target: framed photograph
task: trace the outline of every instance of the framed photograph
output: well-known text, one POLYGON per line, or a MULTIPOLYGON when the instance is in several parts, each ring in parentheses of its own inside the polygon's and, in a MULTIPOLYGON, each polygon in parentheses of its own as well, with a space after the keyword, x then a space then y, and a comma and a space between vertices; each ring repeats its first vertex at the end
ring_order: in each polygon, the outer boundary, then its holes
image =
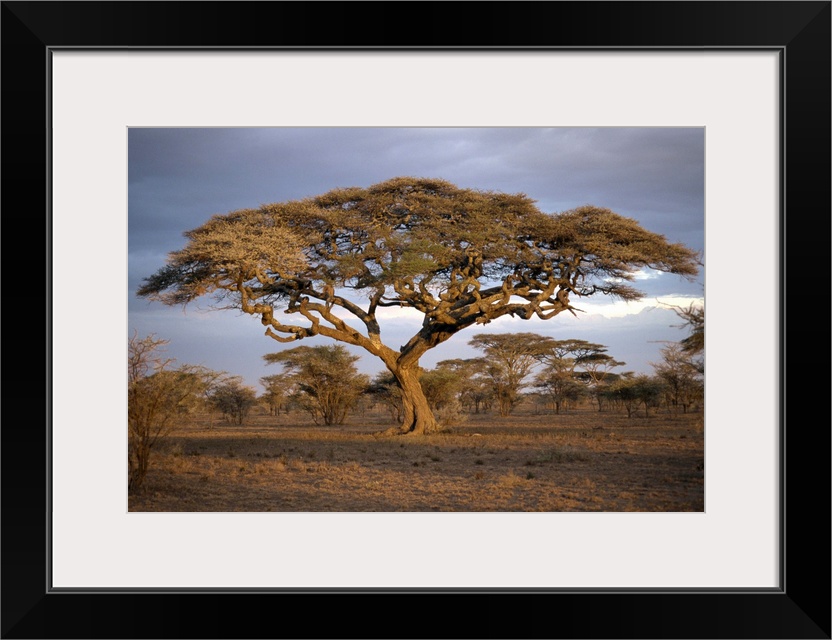
MULTIPOLYGON (((828 366, 818 373, 816 332, 807 333, 815 306, 807 295, 830 264, 830 2, 299 3, 2 2, 4 188, 7 302, 28 290, 14 266, 36 267, 34 280, 46 289, 45 303, 7 305, 6 337, 13 348, 21 334, 26 351, 8 350, 2 456, 2 634, 4 638, 251 637, 830 638, 830 438, 827 408, 814 407, 828 392, 828 366), (704 180, 705 295, 707 299, 703 506, 641 512, 450 513, 244 512, 185 508, 131 509, 126 491, 127 393, 123 376, 132 260, 154 261, 130 245, 128 187, 148 178, 144 199, 171 184, 184 165, 210 173, 207 157, 218 153, 193 136, 172 150, 162 137, 144 136, 141 143, 153 151, 154 180, 139 174, 131 132, 185 132, 256 129, 303 132, 279 179, 299 183, 321 167, 334 138, 309 135, 317 130, 353 132, 337 144, 377 148, 364 132, 451 131, 511 132, 512 172, 532 174, 545 161, 512 135, 517 131, 697 131, 704 180), (424 613, 391 628, 383 611, 391 606, 419 606, 424 613), (431 604, 458 608, 448 616, 424 615, 431 604), (300 159, 319 144, 314 169, 300 159), (31 238, 45 251, 31 258, 31 238)), ((257 165, 244 157, 267 153, 252 146, 226 145, 239 189, 247 189, 257 165)), ((176 197, 195 199, 208 214, 222 207, 211 190, 176 197)), ((670 159, 654 158, 652 181, 673 182, 670 159)), ((143 234, 170 227, 171 210, 158 210, 143 234)), ((627 153, 658 153, 640 136, 627 153)), ((563 173, 578 183, 597 163, 563 173)))

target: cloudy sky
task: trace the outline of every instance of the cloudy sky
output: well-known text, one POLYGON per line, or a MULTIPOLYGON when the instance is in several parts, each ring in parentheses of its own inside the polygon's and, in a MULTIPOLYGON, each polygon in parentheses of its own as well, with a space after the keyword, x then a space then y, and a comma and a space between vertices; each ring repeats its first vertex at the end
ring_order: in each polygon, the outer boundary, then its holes
MULTIPOLYGON (((167 254, 184 246, 183 232, 198 227, 212 215, 320 194, 336 187, 367 186, 396 176, 439 177, 462 187, 527 194, 543 212, 555 213, 590 203, 638 220, 645 228, 704 253, 704 128, 335 128, 299 127, 295 128, 133 128, 129 130, 128 335, 151 335, 170 341, 166 352, 180 363, 197 364, 241 376, 260 392, 259 377, 280 372, 278 365, 265 365, 262 355, 300 344, 283 345, 265 336, 259 319, 238 312, 210 310, 209 300, 174 309, 134 295, 143 280, 164 265, 167 254)), ((466 344, 476 332, 534 332, 560 339, 577 338, 605 344, 610 355, 627 363, 621 370, 650 373, 666 341, 678 341, 687 335, 675 313, 658 303, 685 305, 704 298, 704 270, 693 283, 669 274, 642 273, 635 285, 646 294, 640 303, 612 303, 583 299, 577 306, 587 312, 577 318, 565 313, 547 321, 503 318, 486 326, 464 330, 421 359, 428 369, 441 359, 482 355, 466 344)), ((422 324, 419 316, 390 311, 380 321, 389 346, 403 344, 422 324)), ((361 371, 372 374, 382 369, 381 363, 359 349, 361 371)), ((333 344, 324 337, 305 340, 306 345, 333 344)))

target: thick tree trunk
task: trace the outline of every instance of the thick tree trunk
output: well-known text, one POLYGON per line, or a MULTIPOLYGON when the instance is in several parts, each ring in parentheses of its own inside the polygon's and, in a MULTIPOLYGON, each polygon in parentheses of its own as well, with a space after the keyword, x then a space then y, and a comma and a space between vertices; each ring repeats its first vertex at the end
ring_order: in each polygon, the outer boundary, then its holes
POLYGON ((404 368, 400 367, 391 370, 395 378, 402 395, 402 423, 398 429, 399 433, 419 435, 435 432, 440 429, 422 389, 418 373, 418 366, 404 368))

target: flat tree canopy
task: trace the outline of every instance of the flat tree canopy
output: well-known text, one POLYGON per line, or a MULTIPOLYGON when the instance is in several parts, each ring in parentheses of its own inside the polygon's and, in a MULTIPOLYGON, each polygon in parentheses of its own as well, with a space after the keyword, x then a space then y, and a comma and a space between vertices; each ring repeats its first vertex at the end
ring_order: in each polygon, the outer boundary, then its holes
POLYGON ((419 358, 466 327, 506 316, 549 319, 566 310, 574 314, 573 299, 602 294, 625 300, 638 300, 643 294, 631 286, 634 272, 646 268, 692 277, 698 272, 696 252, 642 228, 637 222, 606 209, 587 206, 556 214, 542 213, 527 195, 465 189, 440 179, 399 177, 365 188, 338 188, 319 196, 216 215, 199 228, 186 232, 187 246, 170 254, 166 266, 146 279, 137 294, 169 304, 183 304, 207 294, 215 294, 219 303, 259 317, 269 336, 283 343, 318 335, 361 347, 381 360, 395 377, 403 396, 405 434, 434 431, 438 427, 417 379, 419 358), (413 308, 424 315, 422 328, 398 349, 384 344, 376 313, 380 307, 413 308), (360 331, 343 319, 346 315, 357 320, 360 331))

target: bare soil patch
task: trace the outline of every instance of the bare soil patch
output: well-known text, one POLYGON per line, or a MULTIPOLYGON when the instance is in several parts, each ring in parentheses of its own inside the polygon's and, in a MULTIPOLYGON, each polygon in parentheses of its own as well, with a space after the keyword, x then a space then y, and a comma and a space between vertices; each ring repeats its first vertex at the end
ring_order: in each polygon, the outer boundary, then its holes
POLYGON ((611 512, 695 512, 704 510, 704 433, 702 413, 673 416, 665 414, 633 418, 586 408, 559 415, 522 413, 503 418, 492 413, 469 416, 468 421, 445 432, 427 436, 380 436, 390 424, 388 414, 368 412, 340 426, 315 426, 300 414, 252 417, 242 427, 206 421, 180 429, 154 449, 143 489, 129 497, 129 511, 204 512, 541 512, 582 511, 611 512))

